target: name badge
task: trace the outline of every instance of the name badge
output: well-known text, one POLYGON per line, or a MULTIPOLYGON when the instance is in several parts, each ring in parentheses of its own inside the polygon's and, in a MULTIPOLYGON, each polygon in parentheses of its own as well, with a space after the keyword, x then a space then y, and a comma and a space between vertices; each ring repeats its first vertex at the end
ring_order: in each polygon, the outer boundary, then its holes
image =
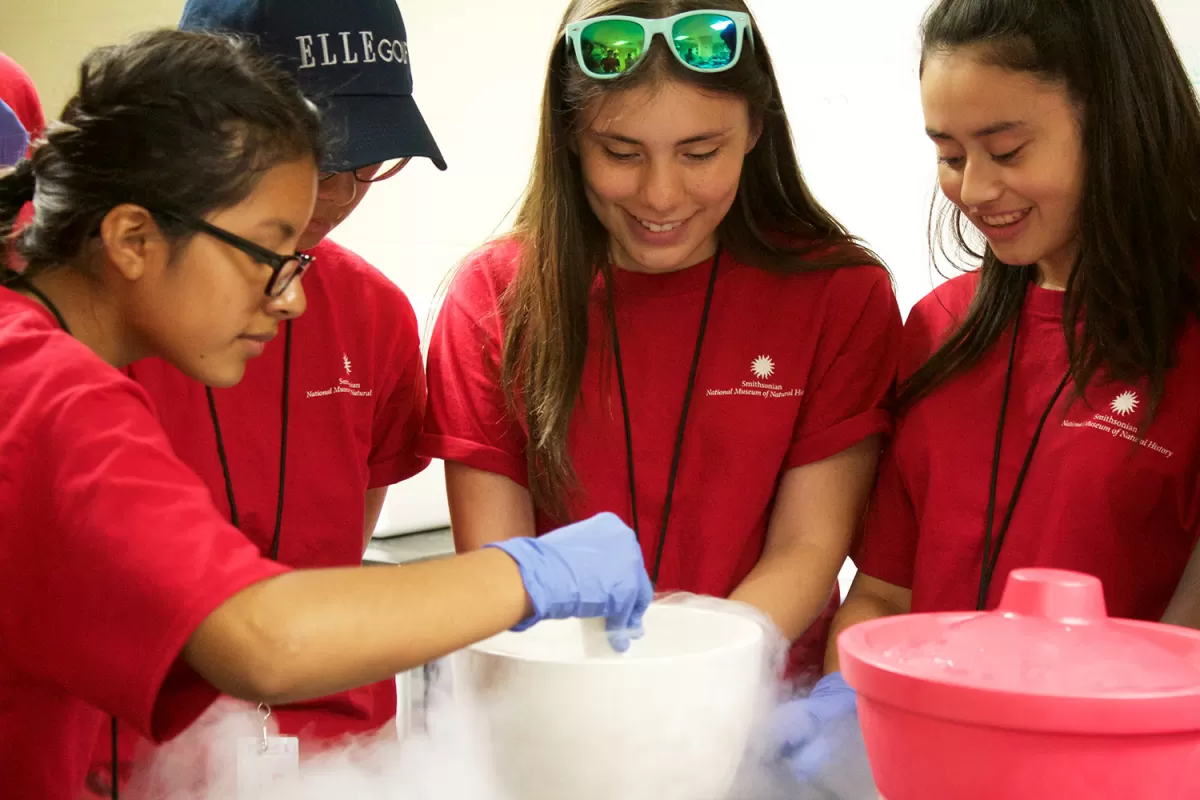
POLYGON ((268 737, 241 737, 237 743, 237 800, 260 800, 264 792, 278 785, 299 780, 299 740, 295 737, 266 736, 268 737))

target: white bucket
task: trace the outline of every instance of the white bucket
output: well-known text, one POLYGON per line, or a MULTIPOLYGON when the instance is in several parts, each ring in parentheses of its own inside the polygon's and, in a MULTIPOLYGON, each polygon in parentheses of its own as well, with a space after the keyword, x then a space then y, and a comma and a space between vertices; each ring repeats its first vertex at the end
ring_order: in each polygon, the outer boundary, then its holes
POLYGON ((645 635, 624 654, 615 654, 605 641, 602 620, 547 621, 519 634, 507 632, 456 654, 453 671, 456 699, 484 736, 490 766, 505 796, 516 800, 718 800, 730 790, 773 678, 768 657, 768 636, 760 621, 713 601, 705 605, 654 603, 645 617, 645 635))

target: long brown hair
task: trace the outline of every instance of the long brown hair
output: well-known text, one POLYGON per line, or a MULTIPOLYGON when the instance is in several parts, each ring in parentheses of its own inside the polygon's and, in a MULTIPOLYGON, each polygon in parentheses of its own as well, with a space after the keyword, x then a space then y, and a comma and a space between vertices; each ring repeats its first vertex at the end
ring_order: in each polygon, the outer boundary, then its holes
MULTIPOLYGON (((973 48, 984 62, 1062 85, 1081 109, 1085 172, 1082 202, 1077 213, 1079 252, 1065 292, 1063 321, 1073 382, 1079 395, 1101 368, 1114 380, 1149 379, 1151 396, 1142 428, 1148 425, 1161 398, 1166 372, 1174 361, 1176 341, 1183 321, 1200 310, 1200 278, 1195 261, 1200 227, 1200 107, 1184 67, 1152 0, 939 0, 922 25, 922 59, 961 48, 973 48)), ((947 204, 931 221, 931 242, 940 230, 980 264, 980 286, 961 324, 933 356, 900 387, 898 404, 910 405, 947 380, 976 364, 1018 316, 1033 267, 1000 263, 990 248, 973 249, 963 236, 967 224, 959 210, 947 204)))
POLYGON ((504 337, 502 356, 502 379, 510 407, 525 418, 529 429, 528 472, 535 506, 553 516, 565 519, 567 496, 576 483, 567 445, 569 421, 577 399, 587 354, 589 294, 599 271, 608 274, 608 234, 586 202, 580 164, 570 145, 578 131, 583 109, 597 97, 659 81, 679 81, 746 100, 753 123, 763 129, 757 145, 745 158, 736 200, 717 230, 720 243, 739 262, 774 270, 801 271, 880 262, 816 201, 802 178, 768 51, 757 27, 753 27, 754 44, 731 70, 714 74, 697 73, 681 66, 656 37, 642 63, 622 77, 606 81, 591 80, 580 69, 562 41, 568 23, 610 13, 661 19, 687 10, 708 9, 750 12, 742 0, 572 0, 563 17, 545 83, 538 142, 532 174, 513 232, 522 247, 516 276, 503 298, 504 337))

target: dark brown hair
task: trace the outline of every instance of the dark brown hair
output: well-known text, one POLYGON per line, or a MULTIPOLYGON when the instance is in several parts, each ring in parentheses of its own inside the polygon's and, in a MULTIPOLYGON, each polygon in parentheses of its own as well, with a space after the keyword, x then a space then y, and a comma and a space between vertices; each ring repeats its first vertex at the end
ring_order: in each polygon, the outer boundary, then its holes
POLYGON ((717 230, 721 245, 740 262, 774 270, 797 271, 880 263, 817 202, 803 181, 768 51, 760 31, 753 27, 754 44, 729 71, 706 75, 683 68, 656 37, 643 62, 622 77, 601 82, 587 77, 562 42, 567 23, 611 13, 661 19, 687 10, 710 9, 749 12, 741 0, 573 0, 566 10, 549 66, 533 173, 514 227, 522 251, 516 277, 503 298, 505 325, 501 374, 511 408, 525 419, 529 428, 528 471, 535 505, 553 516, 564 518, 567 495, 576 484, 567 446, 568 425, 579 391, 587 352, 589 293, 599 271, 608 272, 608 233, 587 205, 579 162, 569 145, 581 124, 581 111, 596 97, 660 81, 679 81, 747 100, 754 125, 763 127, 757 145, 746 157, 735 202, 717 230))
MULTIPOLYGON (((1079 394, 1100 370, 1113 380, 1149 379, 1150 395, 1144 425, 1148 425, 1159 402, 1181 325, 1200 308, 1196 247, 1200 225, 1200 108, 1184 67, 1152 0, 940 0, 928 13, 922 27, 922 60, 968 47, 983 62, 1062 86, 1080 110, 1085 167, 1082 198, 1077 214, 1079 252, 1066 289, 1063 320, 1073 382, 1079 394)), ((948 379, 974 365, 1017 317, 1033 267, 1001 264, 988 246, 981 253, 965 240, 966 221, 959 210, 948 205, 931 223, 931 239, 948 228, 954 242, 980 263, 979 287, 960 327, 900 388, 898 403, 911 404, 948 379)))
POLYGON ((153 213, 166 234, 177 246, 191 234, 170 220, 169 214, 198 217, 238 203, 251 193, 262 175, 280 163, 321 155, 320 122, 316 110, 300 93, 289 76, 259 54, 250 43, 217 34, 164 30, 143 34, 122 45, 95 49, 81 65, 78 92, 68 101, 60 121, 52 124, 31 157, 0 177, 0 266, 7 249, 3 238, 13 238, 19 254, 27 263, 25 275, 73 264, 112 207, 125 203, 139 204, 153 213), (34 202, 35 219, 14 237, 10 235, 19 210, 30 200, 34 202))

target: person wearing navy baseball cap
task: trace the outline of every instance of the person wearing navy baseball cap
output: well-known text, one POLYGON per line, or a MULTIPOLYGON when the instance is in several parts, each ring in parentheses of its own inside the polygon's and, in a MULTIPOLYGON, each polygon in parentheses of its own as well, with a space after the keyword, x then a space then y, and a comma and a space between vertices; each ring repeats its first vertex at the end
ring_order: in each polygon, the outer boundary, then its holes
MULTIPOLYGON (((412 158, 428 158, 441 170, 446 163, 413 99, 413 77, 406 29, 395 0, 187 0, 179 26, 184 29, 228 32, 249 37, 297 78, 307 97, 321 110, 330 153, 323 162, 314 214, 298 245, 315 259, 303 282, 308 306, 302 319, 285 324, 235 388, 208 390, 164 361, 150 358, 131 365, 126 372, 149 392, 176 452, 205 480, 219 508, 267 555, 295 568, 358 565, 379 518, 388 486, 420 473, 430 462, 414 451, 426 404, 426 384, 416 316, 406 295, 381 272, 351 251, 325 237, 359 205, 372 184, 396 176, 412 158)), ((301 751, 310 753, 341 737, 392 731, 398 696, 392 680, 300 705, 273 708, 271 716, 284 734, 301 735, 301 751)), ((131 731, 122 730, 115 749, 108 735, 97 746, 90 784, 99 794, 110 788, 113 762, 125 778, 137 771, 133 759, 145 747, 131 731)))
POLYGON ((357 0, 347 3, 294 0, 273 3, 265 0, 188 0, 179 26, 184 29, 225 30, 257 37, 263 50, 283 60, 311 100, 319 104, 333 139, 325 167, 331 172, 345 172, 400 158, 427 157, 442 171, 447 166, 414 100, 412 75, 406 29, 395 0, 357 0))

